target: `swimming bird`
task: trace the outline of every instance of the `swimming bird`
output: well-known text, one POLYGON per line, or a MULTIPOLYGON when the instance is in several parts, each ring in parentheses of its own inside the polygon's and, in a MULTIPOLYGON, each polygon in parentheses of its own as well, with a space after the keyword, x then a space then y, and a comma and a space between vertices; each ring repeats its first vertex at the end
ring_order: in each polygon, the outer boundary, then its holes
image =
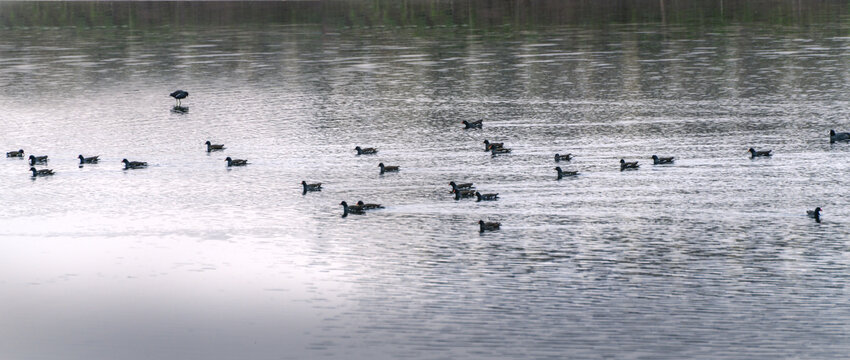
POLYGON ((513 151, 509 148, 502 148, 504 147, 497 148, 491 147, 490 152, 491 150, 491 154, 495 156, 496 155, 512 153, 510 152, 513 151))
POLYGON ((248 161, 244 159, 233 159, 230 157, 228 157, 224 160, 227 162, 227 166, 229 167, 234 166, 244 166, 248 164, 248 161))
POLYGON ((346 201, 343 201, 339 204, 343 206, 343 213, 342 217, 346 217, 349 214, 364 214, 365 211, 364 211, 363 207, 356 205, 349 206, 346 201))
POLYGON ((819 223, 821 222, 820 217, 821 208, 819 207, 818 207, 813 210, 807 210, 807 215, 812 218, 813 218, 819 223))
POLYGON ((375 154, 377 153, 377 149, 373 148, 362 148, 358 146, 354 148, 357 152, 357 155, 370 155, 375 154))
POLYGON ((773 150, 768 150, 758 151, 753 148, 751 148, 747 151, 751 154, 751 158, 760 157, 768 157, 772 156, 771 151, 773 150))
POLYGON ((361 207, 364 210, 380 209, 384 208, 381 204, 365 203, 361 200, 357 202, 357 206, 361 207))
POLYGON ((89 163, 89 164, 93 164, 98 163, 99 159, 99 156, 88 157, 84 157, 84 156, 80 154, 78 157, 80 161, 80 164, 89 163))
POLYGON ((482 128, 483 124, 483 120, 479 120, 471 122, 464 120, 461 122, 465 125, 465 129, 478 128, 482 128))
POLYGON ((637 161, 633 162, 625 162, 625 160, 621 159, 620 162, 620 167, 621 171, 625 170, 626 169, 636 169, 640 166, 639 165, 637 161))
POLYGON ((674 157, 659 157, 656 155, 652 155, 653 163, 654 165, 663 164, 672 164, 674 161, 674 157))
POLYGON ((470 198, 475 196, 476 191, 474 190, 459 190, 454 193, 455 194, 454 198, 456 199, 454 200, 459 200, 462 198, 470 198))
POLYGON ((448 184, 453 187, 452 188, 451 193, 454 193, 460 190, 470 190, 474 189, 474 187, 473 183, 464 183, 458 184, 453 181, 452 181, 448 184))
POLYGON ((124 169, 133 169, 144 168, 148 166, 147 162, 133 161, 128 161, 126 158, 121 161, 124 163, 125 167, 124 169))
POLYGON ((170 96, 176 99, 178 108, 181 104, 181 99, 188 97, 189 93, 183 90, 176 90, 170 94, 170 96))
POLYGON ((476 191, 475 194, 476 197, 478 202, 483 201, 494 201, 498 200, 498 193, 494 193, 480 194, 482 193, 476 191))
POLYGON ((48 161, 48 156, 46 155, 42 156, 38 156, 30 155, 29 158, 29 163, 30 165, 41 164, 46 164, 48 161))
POLYGON ((322 183, 315 183, 309 184, 305 182, 307 181, 302 181, 303 193, 315 191, 321 191, 322 189, 322 183))
POLYGON ((47 176, 54 175, 54 174, 53 170, 49 169, 44 169, 38 170, 31 166, 30 170, 32 173, 32 177, 47 176))
POLYGON ((492 143, 487 140, 482 141, 485 145, 485 151, 490 151, 492 147, 493 148, 502 148, 504 145, 504 143, 492 143))
POLYGON ((556 162, 565 161, 570 161, 572 158, 572 154, 561 155, 557 153, 554 156, 556 162))
POLYGON ((379 163, 378 167, 379 165, 380 169, 381 167, 380 174, 384 174, 386 172, 398 172, 399 170, 399 166, 386 166, 382 163, 379 163))
POLYGON ((850 133, 846 132, 837 133, 833 130, 830 130, 830 143, 833 143, 837 141, 850 141, 850 133))
POLYGON ((17 157, 22 158, 24 154, 24 150, 21 149, 17 151, 11 151, 6 153, 6 156, 9 157, 17 157))
POLYGON ((557 179, 559 180, 566 176, 577 176, 579 172, 575 171, 563 171, 560 167, 556 167, 554 168, 557 172, 557 179))
POLYGON ((485 222, 481 219, 479 222, 480 231, 478 232, 483 233, 486 231, 492 231, 500 229, 500 227, 501 223, 497 222, 485 222))
POLYGON ((206 152, 219 151, 226 149, 223 144, 211 144, 211 142, 210 141, 206 141, 205 144, 207 148, 206 152))

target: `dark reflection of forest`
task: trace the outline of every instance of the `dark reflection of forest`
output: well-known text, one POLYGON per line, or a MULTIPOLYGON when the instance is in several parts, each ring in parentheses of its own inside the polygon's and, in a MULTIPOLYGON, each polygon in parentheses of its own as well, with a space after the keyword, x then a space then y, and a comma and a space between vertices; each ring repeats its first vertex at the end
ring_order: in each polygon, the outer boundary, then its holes
POLYGON ((364 0, 357 1, 199 2, 0 2, 0 27, 36 26, 104 26, 125 25, 135 29, 156 26, 228 25, 257 23, 270 24, 321 24, 330 28, 382 26, 464 26, 483 29, 491 29, 508 25, 521 28, 542 25, 601 25, 615 23, 663 23, 693 25, 760 22, 786 25, 841 21, 848 12, 847 1, 757 0, 364 0))

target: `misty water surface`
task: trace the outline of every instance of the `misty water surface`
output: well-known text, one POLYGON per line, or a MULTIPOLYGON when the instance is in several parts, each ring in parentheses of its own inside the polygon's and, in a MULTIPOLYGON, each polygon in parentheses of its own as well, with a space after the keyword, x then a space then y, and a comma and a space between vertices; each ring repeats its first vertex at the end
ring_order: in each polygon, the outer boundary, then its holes
POLYGON ((848 196, 850 144, 829 144, 828 130, 850 131, 847 107, 850 37, 845 23, 784 24, 739 22, 703 25, 652 22, 483 28, 461 24, 390 26, 264 22, 222 25, 8 25, 0 28, 0 150, 47 156, 55 177, 31 179, 25 159, 0 159, 0 359, 272 359, 713 358, 837 358, 848 354, 848 196), (497 202, 454 201, 447 183, 474 182, 480 191, 501 194, 497 202), (340 200, 382 203, 386 209, 342 218, 340 200), (187 113, 172 112, 171 90, 188 90, 187 113), (484 139, 505 143, 513 153, 494 157, 482 150, 484 139), (324 191, 302 195, 300 181, 324 182, 324 191), (502 230, 479 234, 477 221, 502 221, 502 230), (148 169, 122 171, 121 159, 148 161, 148 169), (749 147, 774 150, 773 158, 749 159, 749 147), (555 165, 582 173, 577 177, 556 181, 555 165), (102 156, 100 164, 78 167, 78 154, 102 156), (652 166, 652 154, 677 157, 674 165, 652 166), (227 169, 226 156, 250 160, 248 167, 227 169), (377 156, 354 156, 357 145, 378 147, 377 156), (620 172, 619 159, 641 162, 640 170, 620 172), (400 173, 379 175, 378 162, 401 166, 400 173), (483 130, 464 130, 460 121, 484 119, 483 130), (227 145, 224 152, 205 153, 206 140, 227 145), (819 224, 804 214, 818 205, 824 210, 819 224), (554 153, 573 153, 575 160, 555 164, 554 153))

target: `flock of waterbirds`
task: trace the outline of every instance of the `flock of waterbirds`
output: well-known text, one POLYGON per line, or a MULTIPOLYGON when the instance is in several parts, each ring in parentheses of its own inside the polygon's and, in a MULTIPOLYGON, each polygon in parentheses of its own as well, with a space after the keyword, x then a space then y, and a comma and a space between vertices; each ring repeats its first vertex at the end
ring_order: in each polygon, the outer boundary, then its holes
MULTIPOLYGON (((456 200, 475 197, 478 201, 496 201, 500 198, 498 193, 481 193, 477 191, 473 183, 458 183, 450 180, 451 192, 456 200)), ((56 175, 52 169, 37 169, 35 165, 46 165, 48 161, 48 155, 29 155, 28 160, 33 178, 56 175)), ((361 200, 354 205, 350 205, 344 200, 340 204, 343 208, 343 217, 353 214, 363 214, 367 211, 385 208, 380 204, 365 203, 361 200)), ((511 153, 511 149, 500 143, 484 140, 484 150, 495 156, 511 153)), ((130 161, 125 158, 121 161, 124 166, 124 170, 141 169, 148 167, 147 162, 139 161, 130 161)), ((829 130, 830 144, 839 141, 850 141, 850 132, 837 132, 829 130)), ((501 223, 479 220, 479 232, 499 230, 501 223)), ((177 100, 176 107, 184 111, 188 109, 181 106, 181 100, 187 98, 189 93, 183 90, 176 90, 169 95, 177 100)), ((322 183, 309 183, 302 181, 302 194, 322 190, 322 183)), ((620 159, 620 171, 633 170, 639 169, 640 165, 638 161, 627 161, 620 159)), ((653 165, 672 165, 675 161, 674 157, 660 157, 652 154, 653 165)), ((749 147, 750 158, 767 157, 772 156, 772 150, 758 150, 749 147)), ((83 156, 81 153, 78 157, 81 168, 84 164, 99 164, 99 156, 83 156)), ((382 161, 378 165, 381 174, 399 172, 401 167, 394 165, 385 165, 382 161)), ((365 147, 355 146, 356 156, 377 154, 378 150, 372 147, 365 147)), ((567 177, 574 177, 579 176, 579 171, 566 171, 557 165, 557 180, 567 177)), ((483 120, 471 121, 463 120, 464 129, 483 129, 483 120)), ((564 154, 555 153, 554 158, 555 163, 570 162, 574 157, 572 153, 564 154)), ((227 167, 244 166, 250 164, 247 160, 226 158, 227 167)), ((206 152, 224 151, 226 147, 222 144, 214 144, 206 140, 206 152)), ((807 210, 807 215, 819 223, 821 222, 821 208, 817 207, 813 210, 807 210)), ((6 158, 25 158, 25 153, 23 149, 6 152, 6 158)))

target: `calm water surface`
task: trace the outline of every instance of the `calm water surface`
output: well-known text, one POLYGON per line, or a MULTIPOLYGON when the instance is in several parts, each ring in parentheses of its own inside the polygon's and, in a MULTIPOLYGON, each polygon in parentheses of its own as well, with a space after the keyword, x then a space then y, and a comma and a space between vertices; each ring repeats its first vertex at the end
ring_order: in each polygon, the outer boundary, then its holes
POLYGON ((156 28, 142 31, 119 27, 0 27, 0 150, 48 156, 56 176, 31 180, 24 160, 0 159, 0 358, 11 359, 344 359, 638 358, 642 359, 837 358, 850 354, 848 291, 850 144, 828 144, 828 130, 850 131, 847 102, 850 44, 846 25, 791 27, 734 24, 696 29, 640 24, 599 27, 552 26, 530 31, 474 31, 464 27, 329 29, 313 25, 156 28), (500 193, 499 202, 453 201, 448 181, 475 182, 481 191, 500 193), (340 200, 384 203, 384 210, 341 219, 340 200), (561 167, 582 172, 578 178, 555 181, 555 152, 576 155, 561 167), (170 91, 188 89, 188 114, 173 113, 170 91), (493 157, 482 151, 484 138, 511 146, 511 155, 493 157), (300 181, 324 182, 324 192, 301 195, 300 181), (503 222, 501 231, 478 234, 479 219, 503 222), (122 171, 122 158, 151 163, 148 169, 122 171), (652 154, 677 157, 675 166, 651 166, 652 154), (774 150, 773 158, 750 160, 748 147, 774 150), (78 167, 76 155, 101 155, 101 164, 78 167), (224 157, 247 158, 251 166, 227 169, 224 157), (619 158, 642 163, 640 170, 619 172, 619 158), (401 173, 379 176, 377 163, 401 166, 401 173), (204 141, 227 144, 225 152, 205 154, 204 141), (485 119, 482 130, 463 130, 460 121, 485 119), (376 156, 355 156, 356 145, 378 147, 376 156), (820 225, 804 214, 818 205, 824 209, 820 225))

